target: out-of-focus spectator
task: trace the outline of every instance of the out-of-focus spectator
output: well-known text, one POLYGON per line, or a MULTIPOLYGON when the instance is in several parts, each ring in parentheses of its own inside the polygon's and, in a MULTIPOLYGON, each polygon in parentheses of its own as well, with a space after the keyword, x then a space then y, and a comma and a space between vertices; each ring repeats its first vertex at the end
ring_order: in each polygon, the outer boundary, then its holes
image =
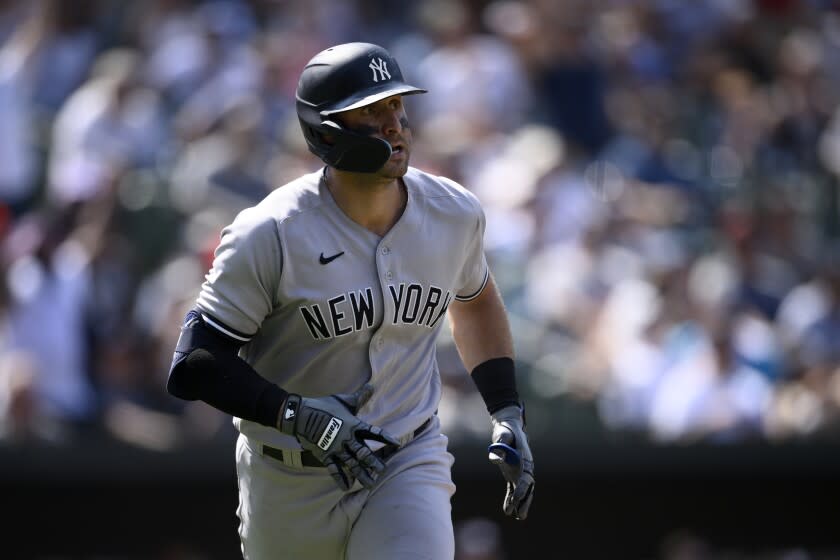
POLYGON ((49 119, 72 92, 82 83, 99 47, 95 30, 96 4, 93 0, 81 0, 72 4, 55 0, 40 0, 29 3, 27 20, 21 23, 4 46, 5 55, 15 67, 25 91, 24 95, 31 100, 43 117, 49 119))
POLYGON ((142 60, 139 52, 128 49, 114 49, 101 54, 94 65, 90 79, 73 93, 57 114, 53 129, 50 163, 47 176, 49 197, 57 204, 68 204, 97 196, 107 187, 113 175, 128 169, 153 168, 163 159, 169 146, 169 133, 164 122, 165 117, 158 92, 142 84, 139 74, 142 60))
POLYGON ((3 352, 21 352, 29 355, 32 362, 30 368, 37 408, 50 418, 82 427, 96 420, 98 404, 90 379, 87 339, 88 328, 85 313, 93 295, 91 291, 89 257, 82 245, 71 236, 73 224, 72 217, 65 213, 54 215, 39 213, 20 221, 6 239, 3 251, 9 297, 3 346, 3 352))
MULTIPOLYGON (((96 33, 93 26, 96 14, 94 2, 86 0, 71 4, 57 0, 40 0, 28 4, 24 19, 8 37, 0 50, 0 115, 4 115, 8 133, 0 144, 0 161, 4 162, 0 176, 0 199, 16 208, 25 208, 34 202, 38 194, 38 179, 42 176, 49 139, 49 130, 55 115, 65 101, 84 81, 99 47, 96 33)), ((8 13, 13 18, 16 11, 13 6, 8 13)))
MULTIPOLYGON (((532 72, 538 95, 532 117, 555 127, 571 142, 591 156, 597 155, 611 137, 612 127, 607 118, 606 105, 607 82, 604 65, 597 60, 587 33, 594 21, 591 14, 583 10, 545 8, 535 14, 536 28, 534 32, 544 46, 532 72)), ((628 45, 620 45, 623 50, 628 45)))
POLYGON ((494 34, 479 33, 476 28, 475 16, 464 2, 457 0, 437 0, 420 4, 418 12, 422 27, 431 38, 433 47, 420 62, 413 78, 429 90, 429 94, 417 103, 420 128, 428 128, 429 138, 446 139, 450 133, 466 137, 467 142, 481 142, 484 137, 496 131, 509 131, 523 123, 526 110, 530 102, 530 84, 523 71, 522 64, 509 44, 494 34))

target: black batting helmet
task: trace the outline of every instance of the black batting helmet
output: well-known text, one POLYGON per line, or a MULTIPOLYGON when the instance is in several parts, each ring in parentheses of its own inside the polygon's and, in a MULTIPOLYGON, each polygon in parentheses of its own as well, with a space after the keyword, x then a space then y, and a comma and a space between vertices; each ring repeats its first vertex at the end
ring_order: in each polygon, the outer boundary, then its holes
POLYGON ((301 127, 310 151, 329 165, 341 170, 365 173, 375 172, 383 166, 391 156, 391 148, 388 141, 356 133, 341 126, 330 118, 333 114, 367 105, 393 95, 424 94, 426 90, 406 84, 396 60, 382 47, 375 44, 356 42, 338 45, 320 52, 309 61, 301 74, 296 95, 296 108, 301 127), (325 141, 324 135, 330 135, 330 144, 325 141))

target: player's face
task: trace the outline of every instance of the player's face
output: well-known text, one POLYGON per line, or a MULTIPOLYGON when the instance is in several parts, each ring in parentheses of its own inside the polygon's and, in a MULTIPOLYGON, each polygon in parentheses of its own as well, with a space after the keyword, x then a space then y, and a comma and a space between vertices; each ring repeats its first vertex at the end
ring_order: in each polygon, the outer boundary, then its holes
POLYGON ((398 178, 403 176, 408 169, 412 136, 401 95, 394 95, 369 105, 343 112, 339 114, 343 125, 355 132, 383 139, 392 146, 392 155, 385 164, 376 174, 388 178, 398 178))

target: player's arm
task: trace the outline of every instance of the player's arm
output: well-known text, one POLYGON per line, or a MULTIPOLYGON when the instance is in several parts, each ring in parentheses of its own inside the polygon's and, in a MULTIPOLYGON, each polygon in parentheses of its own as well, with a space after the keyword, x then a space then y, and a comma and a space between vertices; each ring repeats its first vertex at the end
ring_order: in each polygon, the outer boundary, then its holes
POLYGON ((167 391, 174 396, 186 400, 201 400, 228 414, 268 426, 277 427, 280 411, 289 394, 257 373, 250 365, 237 355, 243 342, 208 325, 198 310, 191 310, 185 318, 174 354, 167 383, 167 391))
MULTIPOLYGON (((449 317, 455 344, 464 365, 468 371, 473 372, 479 365, 490 360, 512 361, 514 354, 512 337, 504 304, 491 274, 483 289, 475 298, 465 301, 456 299, 449 305, 449 317)), ((503 396, 503 399, 493 405, 502 405, 518 402, 514 385, 513 392, 503 396)))
POLYGON ((534 473, 533 458, 525 432, 524 411, 517 391, 512 337, 505 307, 496 285, 491 275, 482 291, 474 298, 467 301, 454 300, 449 309, 449 318, 457 350, 485 402, 492 421, 492 443, 489 448, 491 461, 499 466, 507 482, 507 491, 503 506, 504 512, 518 519, 525 519, 534 494, 534 473))
POLYGON ((209 325, 200 311, 192 310, 186 316, 175 351, 166 389, 176 397, 187 400, 201 400, 226 413, 272 427, 295 437, 324 464, 342 489, 347 490, 352 486, 352 478, 358 479, 365 487, 371 487, 386 465, 363 442, 372 439, 390 445, 399 445, 395 439, 356 417, 357 411, 372 394, 372 387, 367 385, 352 395, 335 395, 319 398, 306 398, 286 391, 264 378, 237 354, 242 342, 209 325), (329 442, 324 436, 330 434, 329 442))

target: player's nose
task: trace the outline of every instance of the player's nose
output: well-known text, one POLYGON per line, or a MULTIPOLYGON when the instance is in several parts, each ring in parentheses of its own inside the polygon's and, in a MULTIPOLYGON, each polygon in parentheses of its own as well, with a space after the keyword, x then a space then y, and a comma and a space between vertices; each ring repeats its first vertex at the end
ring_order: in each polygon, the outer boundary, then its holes
POLYGON ((402 132, 401 111, 393 110, 389 110, 385 112, 384 120, 381 128, 383 133, 386 137, 395 134, 399 134, 402 132))

